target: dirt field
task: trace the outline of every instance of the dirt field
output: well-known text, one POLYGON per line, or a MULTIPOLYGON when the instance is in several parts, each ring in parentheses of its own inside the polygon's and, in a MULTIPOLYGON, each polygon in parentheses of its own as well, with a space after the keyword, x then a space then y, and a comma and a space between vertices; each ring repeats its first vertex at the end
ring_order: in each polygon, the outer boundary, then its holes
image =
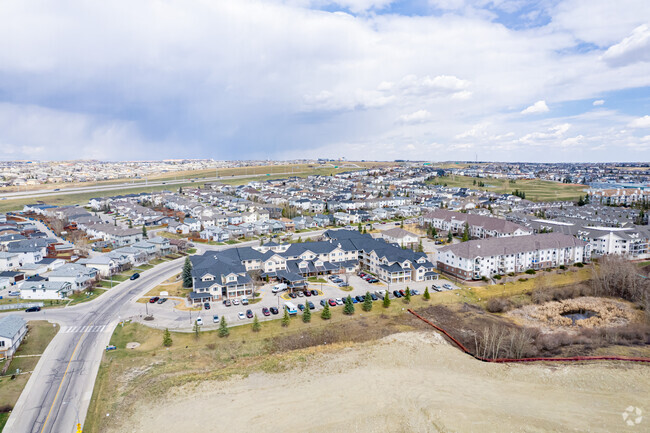
POLYGON ((332 432, 512 432, 584 431, 607 432, 627 430, 621 414, 629 405, 649 410, 647 406, 650 381, 649 366, 611 363, 568 365, 498 365, 478 362, 448 345, 435 333, 418 331, 394 334, 377 341, 342 347, 320 346, 320 350, 305 352, 304 359, 287 372, 277 373, 256 372, 244 377, 220 381, 199 381, 176 388, 163 399, 148 403, 139 401, 127 420, 120 419, 119 425, 108 423, 108 432, 198 431, 207 432, 244 431, 267 432, 287 431, 332 432))

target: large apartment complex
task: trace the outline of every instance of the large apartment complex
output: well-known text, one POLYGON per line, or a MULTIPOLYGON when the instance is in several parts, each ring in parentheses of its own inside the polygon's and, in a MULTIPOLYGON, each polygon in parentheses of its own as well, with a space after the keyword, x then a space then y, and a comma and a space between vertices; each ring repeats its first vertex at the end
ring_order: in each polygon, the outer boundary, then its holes
POLYGON ((462 234, 467 224, 470 237, 477 238, 522 236, 532 234, 532 230, 518 224, 502 219, 474 214, 455 212, 442 209, 438 209, 428 213, 420 217, 420 222, 424 224, 428 224, 434 227, 438 230, 450 231, 455 234, 462 234))
POLYGON ((521 272, 531 269, 544 269, 588 261, 591 255, 591 248, 590 244, 572 236, 558 233, 546 233, 542 234, 501 238, 492 238, 475 240, 451 245, 441 248, 438 253, 437 266, 439 270, 466 280, 480 279, 484 277, 490 277, 496 274, 503 275, 512 272, 521 272))

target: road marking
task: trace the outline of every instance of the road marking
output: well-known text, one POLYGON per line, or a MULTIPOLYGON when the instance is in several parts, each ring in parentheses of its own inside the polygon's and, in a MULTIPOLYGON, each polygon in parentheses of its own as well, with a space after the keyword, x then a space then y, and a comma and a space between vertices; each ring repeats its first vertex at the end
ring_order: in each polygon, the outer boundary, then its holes
POLYGON ((44 432, 48 421, 57 399, 63 384, 68 372, 69 368, 79 346, 84 337, 85 332, 79 339, 67 364, 62 378, 52 403, 42 427, 41 432, 42 433, 44 432))
POLYGON ((63 333, 87 333, 85 332, 92 333, 101 333, 105 331, 107 325, 97 325, 93 326, 63 326, 60 332, 63 333))

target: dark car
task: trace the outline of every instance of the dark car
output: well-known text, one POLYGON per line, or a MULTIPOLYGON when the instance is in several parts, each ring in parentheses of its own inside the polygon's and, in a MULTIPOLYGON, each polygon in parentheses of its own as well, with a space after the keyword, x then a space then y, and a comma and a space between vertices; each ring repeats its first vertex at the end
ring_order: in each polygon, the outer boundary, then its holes
POLYGON ((337 304, 335 300, 333 299, 329 299, 328 302, 330 306, 335 307, 337 304))
POLYGON ((290 291, 289 296, 294 299, 298 296, 295 294, 296 293, 291 292, 290 291))
POLYGON ((246 312, 246 317, 249 318, 253 318, 253 313, 251 309, 248 309, 246 312))
POLYGON ((26 309, 25 312, 37 312, 41 310, 41 307, 37 306, 33 306, 26 309))
POLYGON ((361 295, 358 295, 354 298, 359 302, 363 302, 365 301, 365 297, 361 295))
POLYGON ((419 293, 416 289, 412 289, 414 290, 411 290, 411 295, 415 295, 415 296, 419 295, 419 293))
POLYGON ((273 315, 277 315, 279 312, 278 308, 274 307, 270 307, 270 311, 273 315))
POLYGON ((357 297, 352 297, 351 300, 353 304, 355 304, 359 302, 356 298, 357 297))
POLYGON ((314 296, 318 296, 318 291, 316 290, 311 290, 311 294, 314 296))
POLYGON ((373 293, 370 294, 372 301, 377 301, 378 299, 378 297, 373 293))
POLYGON ((231 301, 227 299, 223 301, 223 302, 226 307, 230 307, 231 305, 231 301))
POLYGON ((300 311, 304 311, 305 308, 304 304, 298 304, 298 308, 300 311))
POLYGON ((371 279, 367 281, 370 283, 378 283, 379 281, 378 279, 374 278, 371 279))
POLYGON ((210 308, 210 304, 209 302, 205 302, 204 304, 204 308, 205 310, 209 310, 210 308))
POLYGON ((394 290, 393 293, 393 294, 395 297, 396 298, 401 298, 402 296, 398 290, 394 290))
POLYGON ((324 299, 321 299, 320 302, 319 302, 322 307, 324 307, 327 303, 328 302, 324 299))
POLYGON ((162 304, 168 300, 167 298, 160 298, 157 302, 158 304, 162 304))
POLYGON ((399 292, 402 297, 406 296, 405 291, 403 290, 399 290, 399 292))
POLYGON ((149 303, 156 303, 160 298, 157 296, 150 298, 149 303))
POLYGON ((140 277, 140 274, 138 273, 134 273, 130 278, 130 280, 135 280, 140 277))
POLYGON ((313 296, 312 295, 311 291, 307 290, 304 291, 304 296, 309 297, 313 296))
POLYGON ((262 310, 263 315, 265 316, 269 316, 271 314, 269 309, 267 307, 263 307, 262 310))
POLYGON ((313 302, 309 301, 308 300, 308 305, 310 310, 316 309, 315 308, 315 306, 313 302))

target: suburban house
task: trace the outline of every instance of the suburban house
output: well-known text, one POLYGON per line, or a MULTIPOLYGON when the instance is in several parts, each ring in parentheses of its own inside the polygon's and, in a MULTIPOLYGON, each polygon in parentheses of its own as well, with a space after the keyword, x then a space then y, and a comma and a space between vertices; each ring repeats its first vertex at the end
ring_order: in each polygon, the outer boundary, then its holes
MULTIPOLYGON (((103 254, 92 257, 81 259, 76 262, 77 264, 81 264, 87 267, 96 269, 101 277, 108 277, 113 274, 119 271, 118 266, 118 260, 115 259, 109 256, 110 252, 106 254, 103 254)), ((128 263, 128 258, 124 260, 128 263)))
POLYGON ((20 298, 25 299, 51 300, 56 299, 63 299, 73 292, 74 289, 69 281, 25 281, 20 288, 20 298))
POLYGON ((21 317, 13 314, 0 318, 0 359, 4 359, 12 357, 20 345, 27 332, 27 322, 21 317))
POLYGON ((438 251, 437 266, 439 270, 466 280, 475 280, 484 277, 489 278, 496 274, 503 275, 512 272, 523 272, 529 269, 543 269, 589 261, 591 254, 591 248, 589 244, 572 236, 558 233, 547 233, 541 234, 500 238, 492 238, 476 240, 445 246, 438 251))
POLYGON ((88 287, 97 280, 98 274, 98 270, 94 268, 75 263, 69 263, 51 272, 47 276, 49 281, 54 282, 69 282, 73 290, 82 290, 88 287))

